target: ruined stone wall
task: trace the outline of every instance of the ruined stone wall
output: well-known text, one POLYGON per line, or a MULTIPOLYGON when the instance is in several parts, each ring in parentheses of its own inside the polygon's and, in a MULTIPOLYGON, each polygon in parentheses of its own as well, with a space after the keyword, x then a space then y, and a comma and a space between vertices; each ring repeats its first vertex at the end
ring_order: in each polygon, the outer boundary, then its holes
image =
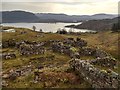
POLYGON ((94 56, 94 57, 98 58, 109 57, 107 56, 111 57, 111 55, 110 55, 104 51, 100 49, 87 47, 84 47, 80 48, 80 52, 79 50, 80 55, 89 56, 94 56))
POLYGON ((68 38, 64 40, 63 43, 64 44, 70 45, 74 47, 82 47, 87 46, 87 42, 83 40, 80 38, 76 38, 76 40, 73 39, 75 38, 68 38))
POLYGON ((56 52, 63 53, 68 55, 71 56, 72 52, 70 49, 70 46, 66 46, 61 44, 62 43, 53 43, 52 48, 53 51, 56 52))
POLYGON ((19 48, 21 55, 29 55, 34 54, 32 55, 40 54, 44 54, 45 51, 44 47, 41 46, 41 44, 29 45, 31 44, 24 44, 20 45, 20 48, 19 48))
POLYGON ((85 80, 91 84, 93 86, 91 87, 98 88, 116 88, 120 87, 119 85, 120 81, 120 77, 117 73, 112 71, 108 72, 104 70, 102 70, 93 66, 93 65, 89 63, 89 61, 77 59, 73 60, 71 60, 70 63, 70 67, 74 69, 76 71, 82 76, 83 76, 84 80, 85 80))
POLYGON ((105 57, 103 58, 99 58, 92 60, 89 61, 90 63, 94 65, 98 65, 103 67, 114 68, 116 66, 117 62, 114 58, 110 57, 105 57))

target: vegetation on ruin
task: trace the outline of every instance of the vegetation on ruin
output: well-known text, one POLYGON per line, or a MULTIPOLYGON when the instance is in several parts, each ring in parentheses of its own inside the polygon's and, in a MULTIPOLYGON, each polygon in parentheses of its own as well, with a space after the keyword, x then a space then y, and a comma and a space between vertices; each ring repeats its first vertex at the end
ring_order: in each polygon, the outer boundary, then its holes
MULTIPOLYGON (((17 58, 8 60, 4 60, 2 61, 3 67, 3 72, 6 72, 11 69, 18 68, 22 66, 24 66, 30 63, 31 62, 34 67, 32 68, 35 68, 39 66, 40 65, 46 67, 40 71, 44 73, 41 74, 42 79, 41 82, 37 83, 37 84, 32 82, 34 78, 34 75, 32 74, 27 75, 29 76, 23 76, 19 77, 15 80, 9 82, 9 86, 7 87, 12 87, 27 88, 31 87, 34 88, 51 87, 55 87, 60 88, 58 87, 65 88, 83 88, 88 87, 89 89, 90 85, 88 83, 83 80, 78 78, 76 74, 71 71, 69 71, 69 67, 68 62, 69 64, 70 57, 64 54, 55 53, 48 51, 43 55, 44 54, 39 55, 21 56, 19 52, 18 53, 18 49, 12 47, 10 48, 3 48, 0 52, 13 52, 16 54, 17 58), (41 60, 33 60, 36 58, 41 58, 39 57, 43 57, 43 59, 41 60), (51 59, 51 56, 53 56, 55 57, 51 59), (45 59, 44 58, 49 58, 47 59, 43 60, 45 59)), ((17 31, 15 33, 11 32, 3 32, 2 35, 2 41, 4 42, 11 39, 11 40, 13 39, 16 41, 14 42, 23 41, 27 41, 31 42, 34 41, 39 42, 53 40, 63 40, 69 37, 75 38, 79 37, 88 42, 88 47, 99 48, 106 51, 106 52, 111 54, 112 56, 118 60, 118 65, 120 65, 119 63, 120 63, 119 59, 120 57, 118 51, 118 43, 120 40, 118 37, 118 36, 120 33, 116 32, 106 31, 95 33, 96 34, 90 33, 82 33, 78 35, 72 34, 66 34, 48 33, 41 33, 33 31, 29 29, 23 28, 7 27, 3 27, 3 29, 8 29, 13 28, 17 31)), ((84 61, 84 59, 89 60, 87 59, 92 59, 95 57, 88 56, 85 56, 81 57, 84 61)), ((77 51, 78 48, 70 48, 74 51, 77 51)), ((120 70, 120 66, 117 67, 115 71, 116 71, 120 70)), ((48 45, 49 46, 44 46, 47 48, 50 46, 48 45)))

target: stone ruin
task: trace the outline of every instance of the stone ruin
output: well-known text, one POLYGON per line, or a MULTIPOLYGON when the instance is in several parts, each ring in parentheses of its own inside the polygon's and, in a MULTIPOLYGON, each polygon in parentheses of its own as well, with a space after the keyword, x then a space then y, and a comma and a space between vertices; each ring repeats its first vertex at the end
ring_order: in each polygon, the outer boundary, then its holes
POLYGON ((52 48, 53 52, 57 52, 69 55, 70 57, 72 53, 72 50, 69 49, 72 47, 64 45, 61 43, 53 43, 52 48))
POLYGON ((1 55, 2 59, 8 60, 6 59, 12 59, 16 58, 16 55, 13 53, 2 53, 1 55))
POLYGON ((74 47, 82 47, 87 46, 87 42, 83 40, 80 38, 76 38, 76 40, 73 39, 75 38, 68 38, 64 40, 63 43, 64 44, 70 45, 74 47))
POLYGON ((44 54, 45 50, 44 46, 43 48, 43 43, 39 43, 41 44, 24 44, 20 45, 19 49, 22 56, 23 55, 33 55, 31 54, 35 55, 40 54, 44 54))
POLYGON ((89 62, 94 65, 98 65, 104 67, 115 68, 117 62, 114 58, 110 57, 106 57, 102 58, 98 58, 94 60, 90 60, 89 62))
POLYGON ((89 56, 95 56, 93 57, 98 58, 109 57, 107 56, 111 57, 111 55, 110 55, 104 51, 99 49, 87 47, 82 47, 81 49, 80 47, 79 53, 80 55, 89 56))
POLYGON ((109 69, 113 69, 117 66, 117 61, 109 54, 102 50, 88 47, 83 47, 78 51, 80 56, 82 55, 87 56, 92 56, 96 58, 92 60, 83 60, 76 58, 72 59, 70 62, 70 67, 76 71, 79 75, 83 77, 85 81, 89 82, 93 88, 118 88, 118 87, 120 88, 119 84, 120 82, 120 78, 119 74, 111 70, 109 69), (105 67, 105 68, 106 68, 105 70, 103 70, 101 69, 105 67), (109 68, 108 70, 107 68, 108 68, 109 68))
MULTIPOLYGON (((52 40, 44 42, 38 42, 40 43, 34 42, 32 42, 26 41, 8 44, 5 45, 8 45, 4 47, 10 46, 14 46, 14 44, 17 49, 18 47, 21 54, 22 55, 28 55, 45 54, 43 53, 47 50, 43 47, 46 45, 50 45, 53 52, 59 52, 59 53, 68 55, 72 58, 74 58, 74 60, 71 60, 70 63, 70 67, 74 69, 76 71, 88 82, 93 86, 91 87, 100 88, 115 88, 119 87, 118 84, 119 86, 118 82, 120 82, 120 77, 117 73, 112 71, 113 70, 105 71, 107 70, 102 70, 96 67, 95 65, 101 66, 104 67, 114 68, 116 65, 117 61, 108 54, 106 52, 99 49, 95 49, 86 47, 87 46, 87 42, 81 39, 82 38, 77 38, 75 41, 74 38, 67 38, 69 39, 65 39, 63 42, 58 40, 52 40), (82 55, 87 56, 93 56, 97 58, 93 60, 80 60, 80 56, 82 55), (79 47, 80 50, 77 52, 73 52, 71 49, 71 47, 79 47)), ((25 73, 26 70, 32 70, 30 69, 25 68, 23 69, 19 69, 13 72, 9 73, 9 79, 15 80, 14 79, 18 76, 20 76, 25 73)), ((2 55, 3 59, 7 59, 16 58, 16 55, 14 54, 4 54, 2 55)), ((39 58, 33 58, 30 60, 40 60, 50 58, 50 57, 37 57, 39 58)), ((54 56, 51 57, 52 58, 51 60, 54 59, 54 56)), ((3 78, 5 78, 4 76, 3 78)))
POLYGON ((52 49, 54 52, 58 52, 66 54, 72 58, 80 58, 80 54, 78 52, 74 52, 70 49, 73 47, 81 47, 79 48, 86 46, 87 44, 88 43, 80 38, 77 38, 75 41, 74 38, 66 38, 68 39, 64 39, 63 41, 52 41, 52 46, 51 44, 52 49))
POLYGON ((102 70, 93 66, 93 65, 89 63, 90 62, 86 60, 74 59, 75 60, 71 60, 70 63, 70 67, 73 69, 78 73, 79 73, 79 75, 83 77, 85 81, 86 81, 91 84, 93 88, 118 88, 120 87, 119 82, 120 84, 120 78, 119 74, 118 74, 115 72, 111 70, 105 71, 107 70, 102 70))
POLYGON ((85 48, 80 48, 79 53, 81 54, 79 55, 90 56, 94 56, 96 50, 88 47, 89 48, 83 47, 85 48))

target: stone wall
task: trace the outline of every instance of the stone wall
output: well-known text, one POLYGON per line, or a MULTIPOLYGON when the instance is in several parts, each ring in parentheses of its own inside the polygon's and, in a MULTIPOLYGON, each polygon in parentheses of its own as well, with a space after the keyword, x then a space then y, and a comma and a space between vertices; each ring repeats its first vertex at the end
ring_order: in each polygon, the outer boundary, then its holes
POLYGON ((82 49, 81 47, 79 51, 80 55, 89 56, 95 56, 93 57, 98 58, 109 57, 107 56, 111 57, 111 55, 110 55, 104 51, 96 48, 84 47, 82 47, 82 49))
POLYGON ((44 54, 45 51, 44 46, 43 48, 41 44, 34 44, 36 45, 30 44, 22 44, 22 46, 21 44, 19 48, 21 55, 31 55, 44 54))
POLYGON ((70 50, 70 46, 66 46, 61 43, 53 43, 52 48, 53 52, 57 52, 69 55, 70 57, 72 53, 72 50, 70 50))
POLYGON ((93 66, 93 65, 89 63, 90 62, 86 60, 74 59, 75 60, 71 60, 70 63, 70 67, 75 70, 75 71, 79 73, 79 75, 81 75, 84 79, 85 80, 91 84, 93 88, 116 88, 120 87, 119 82, 120 84, 120 78, 119 74, 116 74, 118 73, 111 71, 113 70, 109 70, 109 72, 105 70, 102 70, 93 66))
POLYGON ((87 42, 84 40, 80 38, 76 38, 76 40, 73 39, 75 38, 68 38, 64 40, 63 43, 64 44, 70 45, 74 47, 82 47, 87 46, 87 42))
POLYGON ((114 68, 116 66, 117 62, 114 58, 109 57, 105 57, 103 58, 98 58, 94 60, 90 60, 89 62, 94 65, 98 65, 104 67, 114 68))

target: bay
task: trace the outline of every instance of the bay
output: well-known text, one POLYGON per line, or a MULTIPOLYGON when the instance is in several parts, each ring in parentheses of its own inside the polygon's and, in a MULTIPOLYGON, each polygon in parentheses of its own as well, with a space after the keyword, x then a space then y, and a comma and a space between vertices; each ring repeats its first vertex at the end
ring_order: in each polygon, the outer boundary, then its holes
POLYGON ((67 28, 64 26, 70 25, 74 25, 72 24, 77 25, 83 23, 81 22, 77 23, 4 23, 1 25, 6 26, 19 27, 23 28, 27 28, 32 29, 33 25, 34 26, 36 27, 36 31, 40 31, 41 28, 43 32, 51 32, 55 33, 58 29, 66 29, 67 31, 72 30, 74 32, 95 32, 93 30, 81 29, 79 29, 67 28))

